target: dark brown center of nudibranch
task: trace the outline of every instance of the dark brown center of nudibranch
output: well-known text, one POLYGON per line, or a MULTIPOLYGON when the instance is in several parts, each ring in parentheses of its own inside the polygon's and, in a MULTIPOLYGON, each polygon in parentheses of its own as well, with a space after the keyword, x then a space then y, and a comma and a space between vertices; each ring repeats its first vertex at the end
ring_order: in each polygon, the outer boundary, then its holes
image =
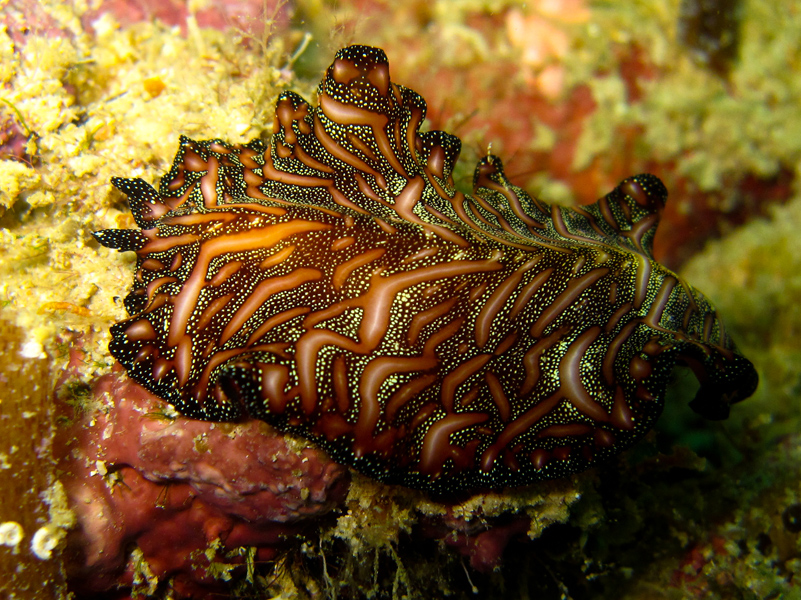
POLYGON ((708 418, 725 418, 730 405, 752 394, 758 380, 751 363, 739 354, 709 301, 651 258, 652 241, 667 194, 662 182, 648 174, 627 179, 594 205, 573 209, 548 205, 508 182, 499 159, 489 155, 478 164, 471 196, 455 190, 451 175, 461 145, 457 137, 438 131, 420 133, 426 105, 419 95, 390 81, 387 59, 380 49, 354 45, 339 52, 319 88, 319 108, 289 91, 279 96, 272 142, 233 146, 219 140, 195 142, 183 137, 175 163, 156 191, 140 179, 112 181, 127 194, 138 229, 97 232, 100 243, 139 255, 134 285, 124 304, 132 317, 112 327, 111 352, 136 380, 190 417, 232 421, 246 413, 317 442, 339 460, 381 480, 441 492, 520 485, 577 472, 620 452, 644 434, 660 414, 669 375, 677 361, 692 367, 702 384, 692 408, 708 418))

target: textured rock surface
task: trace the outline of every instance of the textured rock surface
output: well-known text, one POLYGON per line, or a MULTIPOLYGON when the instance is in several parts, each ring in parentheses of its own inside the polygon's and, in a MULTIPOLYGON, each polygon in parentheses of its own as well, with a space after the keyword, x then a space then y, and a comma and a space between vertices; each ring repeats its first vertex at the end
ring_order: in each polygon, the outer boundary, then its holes
POLYGON ((119 373, 98 378, 93 387, 89 410, 59 435, 64 485, 79 522, 68 541, 68 571, 75 590, 100 591, 121 583, 132 585, 147 571, 149 582, 174 577, 175 588, 187 592, 208 584, 207 592, 214 589, 217 571, 211 563, 244 564, 244 556, 226 557, 226 552, 244 547, 256 548, 256 560, 270 560, 305 523, 329 512, 345 497, 348 485, 348 472, 319 452, 274 432, 258 420, 234 425, 221 425, 168 416, 163 403, 119 373), (131 544, 135 544, 142 554, 130 555, 131 544))

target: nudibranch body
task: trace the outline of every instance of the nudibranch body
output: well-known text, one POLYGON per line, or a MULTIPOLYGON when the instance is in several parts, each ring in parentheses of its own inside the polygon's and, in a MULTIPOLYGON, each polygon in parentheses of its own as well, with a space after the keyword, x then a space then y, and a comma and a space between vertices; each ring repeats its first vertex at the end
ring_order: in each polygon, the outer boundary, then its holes
POLYGON ((656 176, 629 177, 596 204, 573 209, 545 204, 507 181, 499 158, 488 156, 478 164, 471 196, 455 190, 451 174, 460 149, 460 139, 442 131, 419 132, 427 105, 414 91, 391 82, 386 54, 376 48, 354 46, 341 50, 320 84, 316 109, 292 91, 279 96, 272 141, 240 145, 183 138, 173 166, 156 190, 140 179, 114 179, 113 184, 127 194, 138 229, 98 231, 100 244, 139 255, 133 289, 124 302, 130 318, 113 326, 110 351, 138 382, 192 418, 226 421, 249 415, 317 442, 336 459, 378 479, 440 493, 522 485, 583 470, 633 444, 660 415, 669 376, 677 361, 692 367, 702 385, 691 407, 710 419, 726 418, 730 405, 752 394, 758 380, 752 364, 737 351, 708 299, 651 258, 651 244, 667 192, 656 176))

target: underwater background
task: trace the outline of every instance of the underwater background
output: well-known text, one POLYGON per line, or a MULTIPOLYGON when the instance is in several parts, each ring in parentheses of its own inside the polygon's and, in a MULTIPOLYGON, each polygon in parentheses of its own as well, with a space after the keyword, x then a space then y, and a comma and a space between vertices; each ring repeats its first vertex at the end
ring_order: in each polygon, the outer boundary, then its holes
POLYGON ((209 598, 574 598, 801 598, 801 452, 799 430, 801 383, 801 109, 801 9, 792 0, 673 0, 628 3, 576 0, 507 1, 435 0, 396 3, 377 1, 45 1, 0 1, 0 591, 6 598, 209 598), (731 335, 761 374, 760 388, 722 423, 704 422, 686 407, 691 379, 679 373, 657 429, 615 461, 578 476, 505 493, 479 495, 456 505, 441 505, 419 492, 381 485, 333 465, 315 449, 254 424, 229 428, 188 421, 131 388, 107 352, 110 325, 122 318, 134 259, 99 246, 92 231, 134 226, 123 196, 108 183, 114 175, 156 182, 170 165, 181 135, 239 143, 271 136, 275 98, 289 88, 309 99, 336 50, 352 43, 380 46, 389 57, 392 80, 418 91, 429 103, 424 129, 443 129, 463 139, 456 186, 469 191, 474 164, 489 150, 503 158, 509 179, 543 200, 570 205, 592 203, 627 176, 649 171, 664 180, 670 195, 656 241, 655 257, 702 291, 717 305, 731 335), (258 452, 284 456, 293 481, 281 480, 265 454, 258 470, 224 477, 258 452))

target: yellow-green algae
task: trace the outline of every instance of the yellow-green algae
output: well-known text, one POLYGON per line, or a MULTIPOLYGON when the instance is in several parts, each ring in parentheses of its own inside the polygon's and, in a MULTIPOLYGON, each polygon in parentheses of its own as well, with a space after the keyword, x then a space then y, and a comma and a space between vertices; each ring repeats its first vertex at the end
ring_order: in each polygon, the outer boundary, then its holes
POLYGON ((742 1, 739 58, 733 65, 728 82, 697 62, 680 43, 677 18, 680 0, 657 2, 616 3, 592 2, 592 20, 572 30, 571 51, 564 62, 567 86, 588 82, 598 107, 585 126, 573 166, 577 171, 599 155, 605 160, 614 160, 616 125, 642 126, 643 134, 635 151, 642 160, 675 161, 675 173, 689 178, 702 190, 716 190, 747 172, 768 178, 784 166, 793 169, 797 177, 801 176, 798 165, 801 158, 801 114, 796 107, 801 91, 801 56, 796 50, 801 44, 801 12, 792 0, 768 3, 752 0, 742 1), (619 59, 614 51, 631 43, 643 48, 649 61, 660 69, 661 76, 641 83, 643 95, 639 103, 628 102, 625 87, 615 67, 619 59), (610 73, 599 78, 598 71, 610 73))
POLYGON ((738 229, 724 239, 710 243, 704 253, 690 260, 683 273, 708 293, 722 313, 727 315, 727 324, 737 332, 740 346, 759 367, 762 377, 762 384, 755 398, 742 405, 735 415, 741 414, 760 421, 773 434, 797 431, 801 384, 801 272, 801 190, 798 185, 795 197, 785 205, 772 207, 770 217, 754 221, 738 229))
MULTIPOLYGON (((454 90, 443 90, 446 99, 427 98, 431 104, 451 107, 455 116, 440 126, 463 137, 462 180, 470 184, 472 157, 484 152, 489 142, 498 156, 508 156, 508 144, 472 128, 465 136, 461 126, 492 112, 496 85, 522 95, 551 67, 557 68, 562 82, 553 94, 554 102, 566 98, 574 87, 587 84, 597 107, 584 125, 571 168, 576 173, 598 159, 601 168, 618 164, 625 149, 620 138, 621 128, 642 128, 633 152, 636 163, 652 161, 674 164, 674 174, 689 179, 698 190, 724 190, 747 172, 768 178, 784 166, 798 175, 801 152, 801 112, 796 108, 801 92, 801 53, 801 12, 793 0, 766 3, 759 0, 742 0, 739 55, 727 81, 697 62, 679 38, 678 21, 681 0, 630 2, 555 0, 488 2, 477 0, 414 0, 386 16, 380 11, 365 11, 353 2, 340 2, 333 7, 319 0, 299 0, 299 5, 321 42, 314 67, 319 69, 338 46, 356 41, 378 45, 390 52, 394 79, 406 82, 425 81, 444 68, 452 71, 454 90), (640 79, 642 98, 630 103, 619 69, 622 57, 639 47, 647 63, 659 72, 652 80, 640 79), (519 13, 530 29, 514 35, 512 29, 522 25, 510 15, 519 13), (468 74, 472 70, 488 74, 484 84, 471 80, 468 74), (493 67, 511 63, 518 67, 514 75, 506 79, 507 70, 493 67), (502 73, 503 81, 492 73, 502 73)), ((545 173, 522 173, 516 181, 551 200, 554 191, 566 201, 572 197, 569 189, 549 179, 545 173)), ((540 127, 524 150, 547 146, 548 141, 563 134, 540 127)), ((595 198, 607 192, 610 182, 602 181, 595 198)), ((673 198, 672 202, 683 204, 687 199, 673 198)))
MULTIPOLYGON (((73 40, 28 36, 23 52, 13 54, 7 32, 0 30, 2 98, 14 106, 35 135, 29 144, 35 168, 12 160, 0 161, 1 202, 7 209, 16 203, 21 217, 16 224, 7 215, 0 239, 0 297, 11 319, 57 356, 56 337, 68 331, 84 335, 83 349, 89 353, 86 360, 104 369, 111 365, 107 352, 108 326, 125 315, 121 304, 112 300, 127 289, 132 258, 96 247, 89 234, 97 228, 131 226, 131 218, 108 183, 111 176, 139 176, 153 182, 166 170, 176 149, 178 132, 200 138, 221 137, 232 142, 246 141, 263 133, 272 116, 265 112, 264 98, 273 97, 286 82, 288 74, 277 66, 282 49, 270 46, 271 55, 244 51, 237 46, 238 38, 218 31, 191 29, 186 40, 162 25, 142 23, 122 30, 108 14, 95 21, 96 40, 79 30, 73 40), (151 96, 154 78, 165 85, 157 95, 151 96), (74 96, 66 89, 69 85, 77 91, 74 96)), ((43 7, 64 17, 57 1, 43 7)))

